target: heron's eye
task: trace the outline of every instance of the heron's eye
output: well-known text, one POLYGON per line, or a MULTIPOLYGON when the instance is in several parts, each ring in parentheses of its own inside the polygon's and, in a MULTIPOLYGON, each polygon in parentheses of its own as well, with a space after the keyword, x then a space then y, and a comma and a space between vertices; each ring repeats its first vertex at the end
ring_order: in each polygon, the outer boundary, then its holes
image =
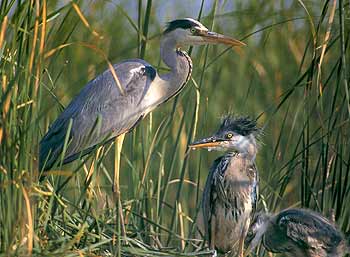
POLYGON ((198 31, 194 28, 191 28, 190 31, 193 35, 194 34, 198 31))
POLYGON ((233 134, 231 133, 227 133, 226 136, 227 139, 231 139, 233 136, 233 134))

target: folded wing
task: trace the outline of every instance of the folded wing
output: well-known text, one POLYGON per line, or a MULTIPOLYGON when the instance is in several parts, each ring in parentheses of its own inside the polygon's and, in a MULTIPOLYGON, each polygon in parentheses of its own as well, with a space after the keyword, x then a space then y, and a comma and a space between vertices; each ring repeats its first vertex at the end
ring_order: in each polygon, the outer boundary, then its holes
POLYGON ((142 108, 142 100, 156 75, 156 70, 143 60, 135 59, 116 64, 114 68, 120 83, 124 90, 124 94, 121 93, 110 70, 107 70, 88 83, 76 97, 71 102, 50 127, 47 133, 40 142, 39 159, 39 170, 49 170, 60 157, 63 150, 64 143, 69 125, 71 121, 71 129, 69 135, 69 143, 64 156, 64 163, 70 162, 83 155, 87 154, 93 150, 96 145, 112 139, 123 133, 127 132, 131 129, 147 114, 142 108))

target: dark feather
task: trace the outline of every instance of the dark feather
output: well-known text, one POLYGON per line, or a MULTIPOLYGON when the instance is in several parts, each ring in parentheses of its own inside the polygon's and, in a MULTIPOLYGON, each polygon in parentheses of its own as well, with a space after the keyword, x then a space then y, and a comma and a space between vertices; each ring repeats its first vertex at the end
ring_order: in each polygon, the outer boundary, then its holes
POLYGON ((277 217, 276 222, 279 226, 281 230, 285 232, 288 237, 301 247, 308 248, 312 248, 316 249, 320 247, 327 249, 334 245, 338 245, 342 241, 342 237, 341 233, 337 230, 331 222, 325 218, 310 211, 301 209, 290 209, 281 212, 277 217))
POLYGON ((180 19, 174 20, 168 23, 167 22, 167 26, 164 32, 164 34, 168 33, 175 30, 176 29, 180 28, 183 29, 188 29, 193 27, 197 27, 200 25, 197 21, 190 19, 188 19, 184 18, 186 19, 180 19))
POLYGON ((253 214, 257 211, 257 207, 259 196, 259 173, 256 165, 255 162, 252 168, 255 175, 254 181, 252 185, 253 188, 251 196, 252 198, 252 207, 253 211, 252 214, 253 214))
POLYGON ((246 136, 251 134, 258 135, 261 133, 261 128, 258 127, 257 124, 256 120, 251 119, 248 117, 236 117, 232 115, 228 115, 223 118, 219 131, 230 131, 234 132, 243 136, 246 136))
POLYGON ((207 178, 203 194, 202 205, 203 217, 204 219, 205 233, 210 246, 211 238, 210 232, 211 222, 211 215, 213 211, 212 208, 213 208, 212 203, 215 201, 211 198, 213 197, 213 193, 212 191, 215 184, 215 180, 214 178, 218 176, 223 175, 230 161, 230 157, 226 156, 221 156, 215 160, 211 168, 210 169, 209 174, 207 178))

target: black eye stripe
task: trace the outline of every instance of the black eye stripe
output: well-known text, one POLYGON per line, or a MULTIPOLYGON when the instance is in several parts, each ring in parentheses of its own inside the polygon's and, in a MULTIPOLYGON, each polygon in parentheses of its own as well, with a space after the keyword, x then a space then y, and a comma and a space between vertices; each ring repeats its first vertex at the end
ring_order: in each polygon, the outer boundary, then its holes
POLYGON ((168 23, 168 25, 165 30, 164 33, 167 33, 172 31, 178 28, 187 29, 189 29, 194 28, 199 26, 196 22, 188 19, 177 19, 179 20, 174 20, 168 23))

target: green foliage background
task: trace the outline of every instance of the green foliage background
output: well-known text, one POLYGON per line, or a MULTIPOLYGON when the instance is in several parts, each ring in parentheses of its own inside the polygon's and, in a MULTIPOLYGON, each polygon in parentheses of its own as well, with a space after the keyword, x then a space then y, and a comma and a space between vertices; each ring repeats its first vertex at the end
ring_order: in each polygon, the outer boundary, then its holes
POLYGON ((195 238, 195 221, 206 176, 212 162, 220 153, 194 152, 187 149, 188 142, 214 132, 220 122, 220 117, 229 112, 259 118, 258 122, 265 129, 257 159, 260 175, 261 200, 258 207, 273 212, 292 206, 312 208, 328 216, 333 210, 338 227, 349 233, 350 168, 349 127, 349 28, 350 10, 348 1, 227 1, 201 0, 193 1, 111 0, 79 1, 31 0, 25 1, 1 0, 0 5, 0 73, 1 77, 0 106, 0 256, 110 256, 114 255, 137 256, 197 256, 210 253, 195 238), (86 83, 107 68, 107 60, 114 63, 130 58, 143 58, 163 72, 166 68, 159 57, 159 37, 167 21, 183 17, 195 17, 212 30, 243 40, 248 45, 243 49, 226 49, 222 46, 207 46, 190 49, 194 67, 191 80, 179 96, 163 105, 146 118, 134 131, 126 136, 122 152, 121 191, 127 234, 121 238, 115 203, 111 195, 111 177, 113 172, 114 154, 113 145, 107 145, 100 153, 96 152, 86 159, 77 161, 53 172, 43 184, 38 182, 37 158, 38 144, 50 124, 86 83), (89 170, 93 173, 90 179, 85 179, 89 170), (72 173, 76 176, 67 180, 72 173))

